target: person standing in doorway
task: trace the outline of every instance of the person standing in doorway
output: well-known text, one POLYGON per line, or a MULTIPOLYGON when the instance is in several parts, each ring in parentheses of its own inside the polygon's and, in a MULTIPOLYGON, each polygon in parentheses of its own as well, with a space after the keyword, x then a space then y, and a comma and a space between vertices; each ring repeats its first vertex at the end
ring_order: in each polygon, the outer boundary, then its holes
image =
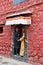
POLYGON ((20 53, 21 41, 18 41, 18 40, 21 36, 21 32, 20 32, 18 27, 16 27, 15 31, 14 42, 14 55, 18 55, 16 54, 20 55, 20 53))
POLYGON ((24 45, 25 35, 25 31, 23 27, 22 30, 22 35, 20 39, 17 41, 21 41, 20 53, 20 56, 23 57, 24 55, 24 45))

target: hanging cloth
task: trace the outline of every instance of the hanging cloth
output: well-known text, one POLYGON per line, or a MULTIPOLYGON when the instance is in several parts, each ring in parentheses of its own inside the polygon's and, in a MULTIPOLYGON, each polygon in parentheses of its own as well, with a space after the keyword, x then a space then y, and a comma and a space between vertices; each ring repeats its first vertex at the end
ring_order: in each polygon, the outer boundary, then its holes
POLYGON ((20 54, 20 56, 24 56, 24 41, 25 33, 23 33, 23 35, 20 39, 21 43, 20 54))

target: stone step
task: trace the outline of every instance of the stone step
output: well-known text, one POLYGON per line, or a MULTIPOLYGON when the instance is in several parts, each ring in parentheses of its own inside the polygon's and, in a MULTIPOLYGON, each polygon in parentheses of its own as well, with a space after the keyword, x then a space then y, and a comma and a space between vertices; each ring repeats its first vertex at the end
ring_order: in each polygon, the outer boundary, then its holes
POLYGON ((21 64, 26 65, 32 65, 32 64, 24 62, 19 61, 11 58, 8 58, 0 56, 0 65, 23 65, 21 64))

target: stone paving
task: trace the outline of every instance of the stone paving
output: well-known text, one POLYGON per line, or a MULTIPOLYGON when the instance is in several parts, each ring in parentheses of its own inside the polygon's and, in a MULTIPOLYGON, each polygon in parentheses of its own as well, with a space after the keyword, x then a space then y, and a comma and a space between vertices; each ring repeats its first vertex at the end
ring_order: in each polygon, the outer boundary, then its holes
POLYGON ((11 58, 8 58, 0 56, 0 65, 23 65, 21 64, 26 65, 32 65, 32 64, 24 62, 19 61, 11 58))

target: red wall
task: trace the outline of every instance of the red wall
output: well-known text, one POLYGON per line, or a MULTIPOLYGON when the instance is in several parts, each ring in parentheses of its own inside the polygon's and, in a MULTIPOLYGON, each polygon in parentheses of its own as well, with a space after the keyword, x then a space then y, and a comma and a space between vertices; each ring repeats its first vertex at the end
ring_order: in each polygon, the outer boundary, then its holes
POLYGON ((40 5, 36 5, 29 8, 32 10, 33 10, 32 17, 32 23, 28 28, 28 54, 29 58, 27 58, 31 61, 33 61, 43 63, 43 4, 38 4, 40 5))
MULTIPOLYGON (((20 11, 24 10, 29 9, 33 11, 32 14, 32 21, 31 25, 28 26, 28 59, 29 61, 33 61, 43 63, 43 3, 42 5, 43 1, 41 0, 34 0, 36 1, 32 0, 31 0, 28 2, 23 3, 16 6, 15 7, 12 3, 12 0, 8 0, 4 1, 5 0, 0 0, 0 2, 3 4, 0 4, 0 24, 3 24, 3 21, 5 24, 6 20, 6 17, 7 15, 12 13, 18 11, 20 11), (9 4, 8 5, 8 3, 9 3, 9 4), (2 7, 1 8, 1 6, 2 6, 2 7), (11 13, 10 13, 10 12, 11 12, 11 13)), ((11 26, 4 26, 3 30, 4 29, 2 36, 1 34, 0 37, 0 54, 7 56, 11 55, 10 54, 12 42, 12 30, 11 26)))
POLYGON ((3 26, 3 32, 4 33, 0 34, 0 54, 5 56, 9 57, 11 53, 10 54, 11 49, 12 37, 12 30, 11 26, 3 26))

